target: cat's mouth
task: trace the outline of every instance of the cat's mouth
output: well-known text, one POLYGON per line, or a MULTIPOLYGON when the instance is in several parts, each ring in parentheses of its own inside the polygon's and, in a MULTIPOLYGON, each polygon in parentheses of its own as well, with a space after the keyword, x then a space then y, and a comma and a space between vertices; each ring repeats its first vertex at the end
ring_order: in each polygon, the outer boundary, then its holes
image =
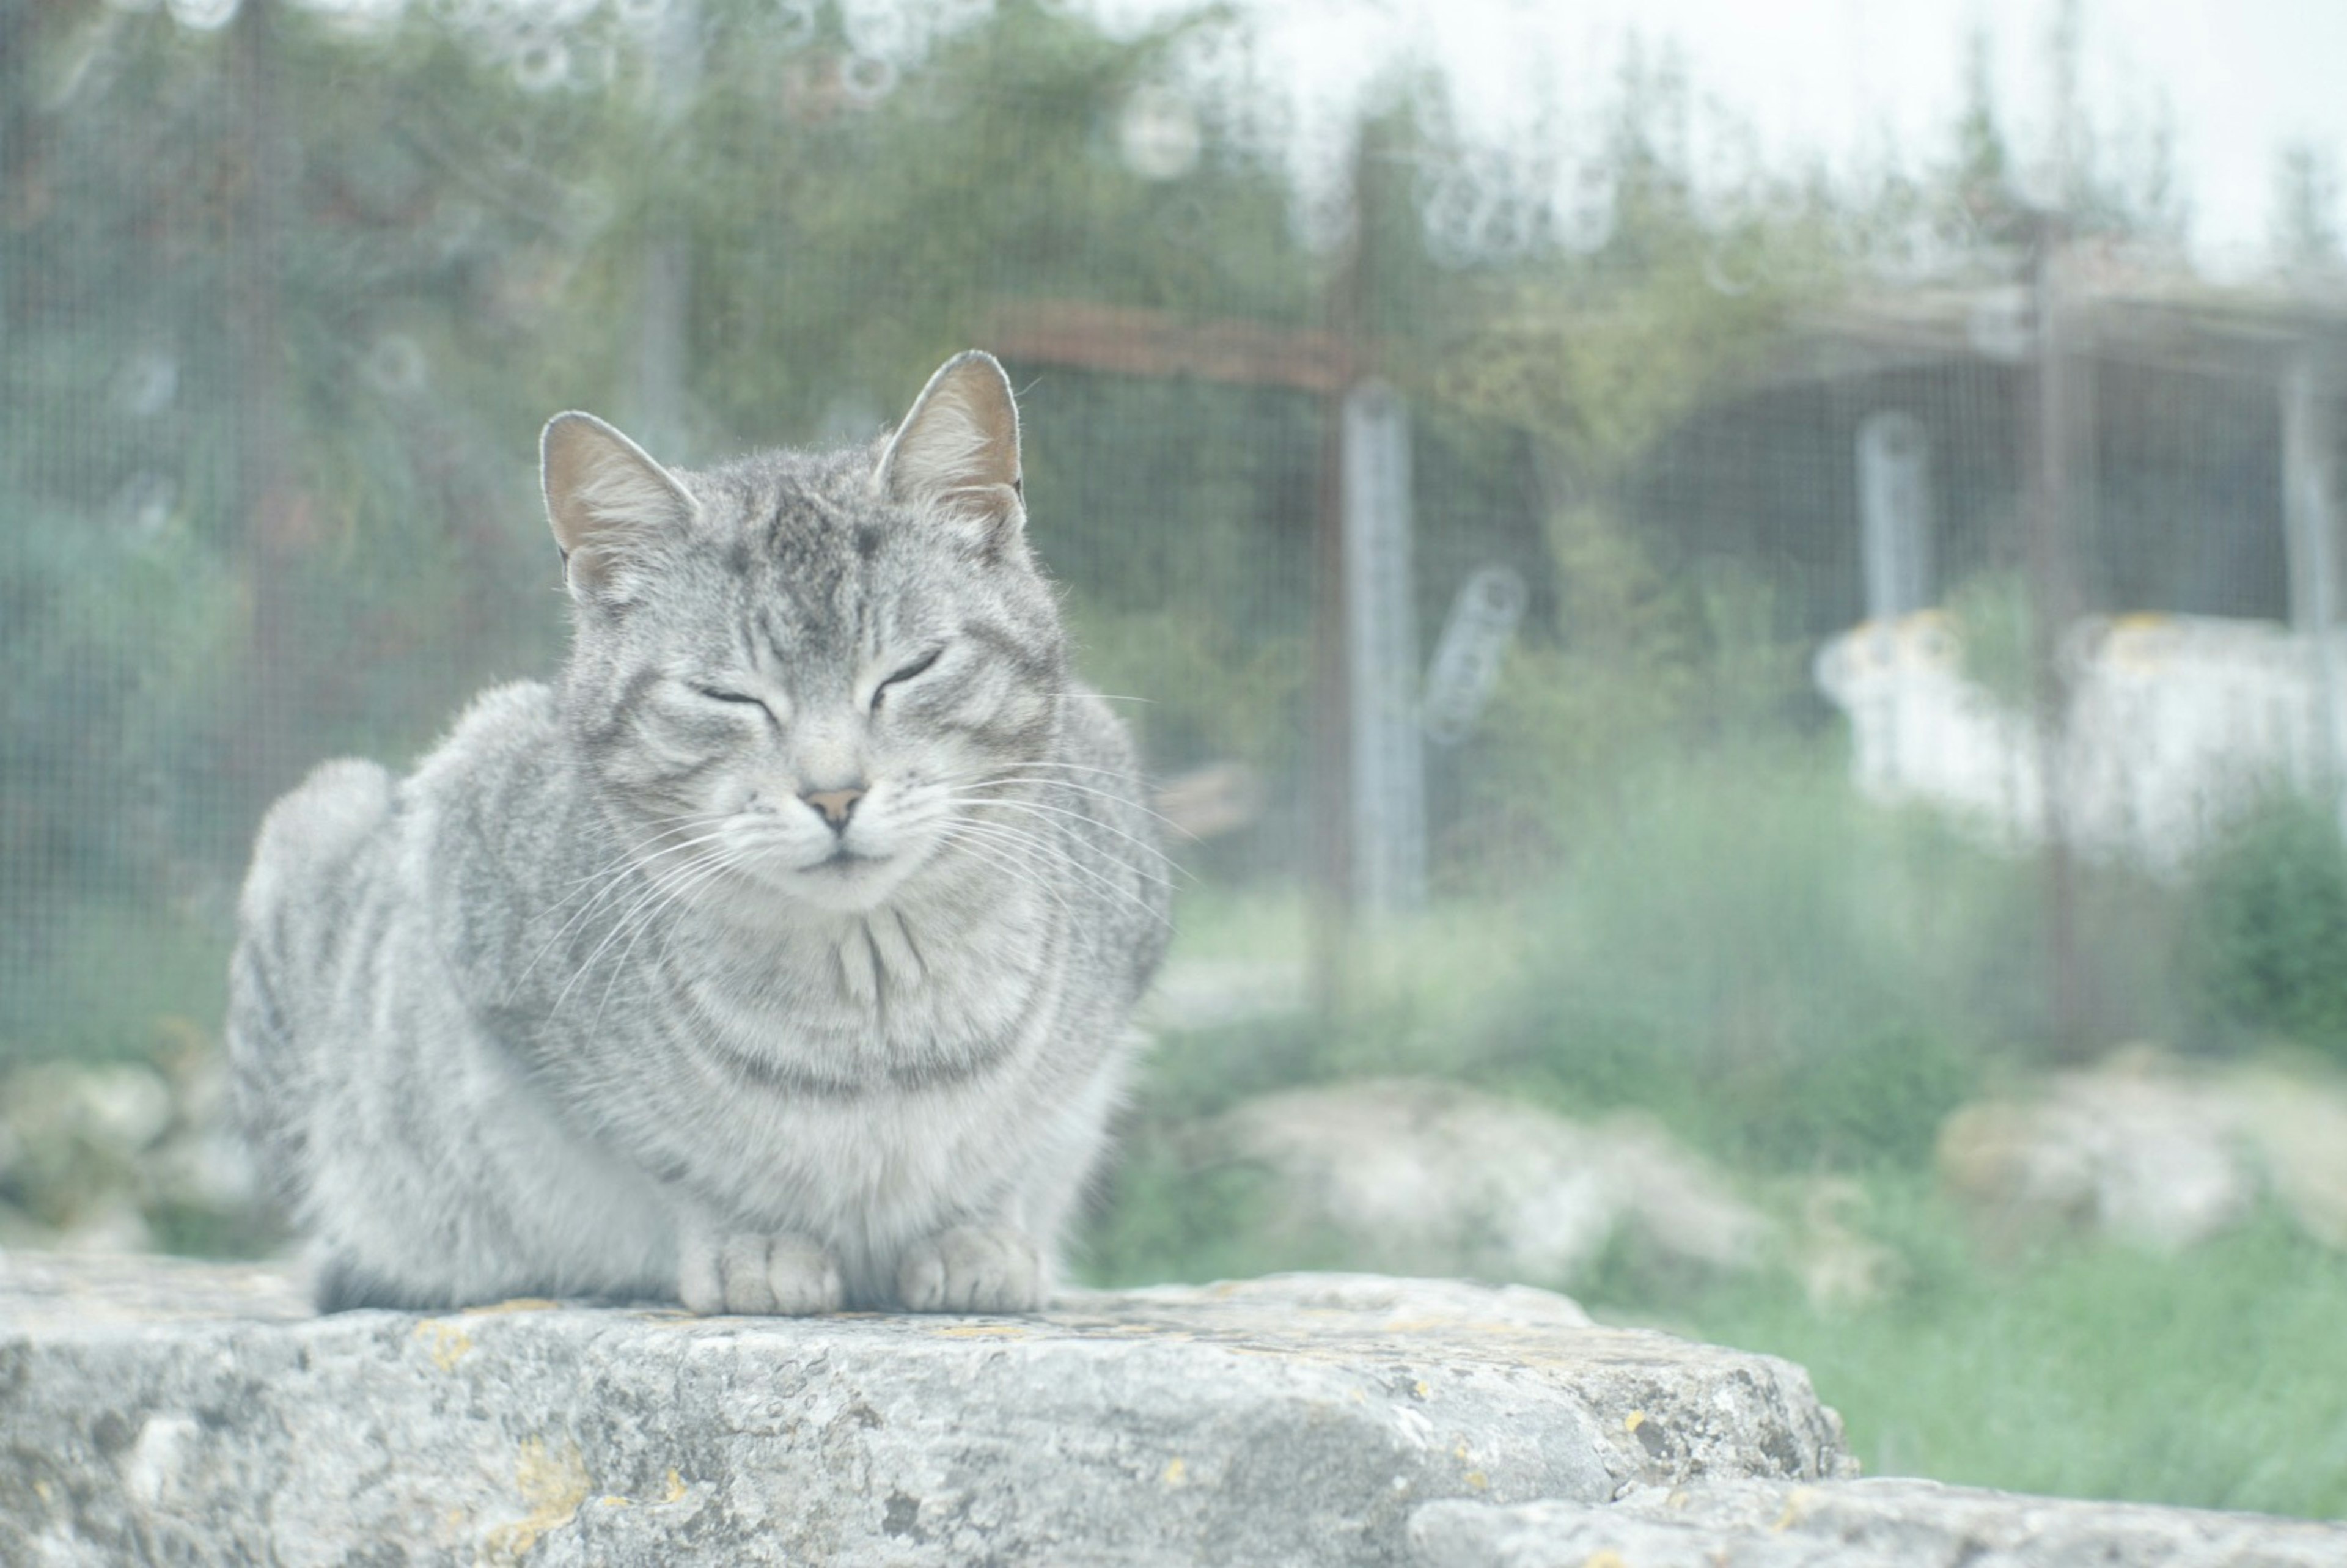
POLYGON ((784 883, 784 889, 794 897, 820 908, 849 912, 868 910, 891 897, 917 866, 920 857, 901 853, 874 853, 840 845, 824 857, 797 867, 784 883))

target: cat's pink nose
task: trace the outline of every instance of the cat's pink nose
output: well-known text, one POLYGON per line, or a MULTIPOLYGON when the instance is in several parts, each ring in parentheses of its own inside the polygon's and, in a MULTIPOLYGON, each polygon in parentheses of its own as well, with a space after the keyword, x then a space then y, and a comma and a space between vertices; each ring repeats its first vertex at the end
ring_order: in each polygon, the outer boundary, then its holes
POLYGON ((808 792, 800 797, 823 815, 827 823, 835 830, 844 829, 848 822, 856 804, 867 793, 862 786, 831 790, 808 792))

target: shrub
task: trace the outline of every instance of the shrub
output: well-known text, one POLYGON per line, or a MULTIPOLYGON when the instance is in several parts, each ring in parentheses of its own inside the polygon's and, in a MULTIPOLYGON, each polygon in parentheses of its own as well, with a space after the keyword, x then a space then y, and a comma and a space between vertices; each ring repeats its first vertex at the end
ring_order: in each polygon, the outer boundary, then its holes
POLYGON ((2336 1056, 2347 1057, 2347 846, 2329 809, 2306 800, 2286 799, 2270 803, 2213 850, 2197 876, 2185 968, 2196 977, 2207 1016, 2220 1030, 2242 1030, 2286 1037, 2336 1056))

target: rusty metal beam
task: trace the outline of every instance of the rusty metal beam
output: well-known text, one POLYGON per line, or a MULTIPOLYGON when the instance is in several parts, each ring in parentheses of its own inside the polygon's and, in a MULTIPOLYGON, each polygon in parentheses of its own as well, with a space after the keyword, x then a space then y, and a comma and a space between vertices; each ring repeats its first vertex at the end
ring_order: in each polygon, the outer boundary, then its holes
POLYGON ((1007 301, 989 313, 983 339, 997 355, 1007 360, 1155 378, 1184 376, 1234 384, 1279 387, 1327 395, 1340 394, 1357 376, 1356 357, 1338 333, 1241 320, 1192 321, 1163 311, 1071 301, 1007 301))

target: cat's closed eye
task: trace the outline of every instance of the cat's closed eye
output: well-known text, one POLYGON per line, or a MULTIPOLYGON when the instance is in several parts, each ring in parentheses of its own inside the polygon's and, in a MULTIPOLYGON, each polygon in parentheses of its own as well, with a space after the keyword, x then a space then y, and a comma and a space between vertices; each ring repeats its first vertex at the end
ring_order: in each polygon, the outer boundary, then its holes
POLYGON ((751 694, 695 682, 691 688, 696 694, 714 702, 756 707, 772 714, 772 710, 763 699, 751 694))
POLYGON ((892 688, 911 681, 925 672, 937 663, 945 650, 940 646, 899 668, 880 682, 874 692, 871 701, 872 711, 877 712, 887 692, 892 688))

